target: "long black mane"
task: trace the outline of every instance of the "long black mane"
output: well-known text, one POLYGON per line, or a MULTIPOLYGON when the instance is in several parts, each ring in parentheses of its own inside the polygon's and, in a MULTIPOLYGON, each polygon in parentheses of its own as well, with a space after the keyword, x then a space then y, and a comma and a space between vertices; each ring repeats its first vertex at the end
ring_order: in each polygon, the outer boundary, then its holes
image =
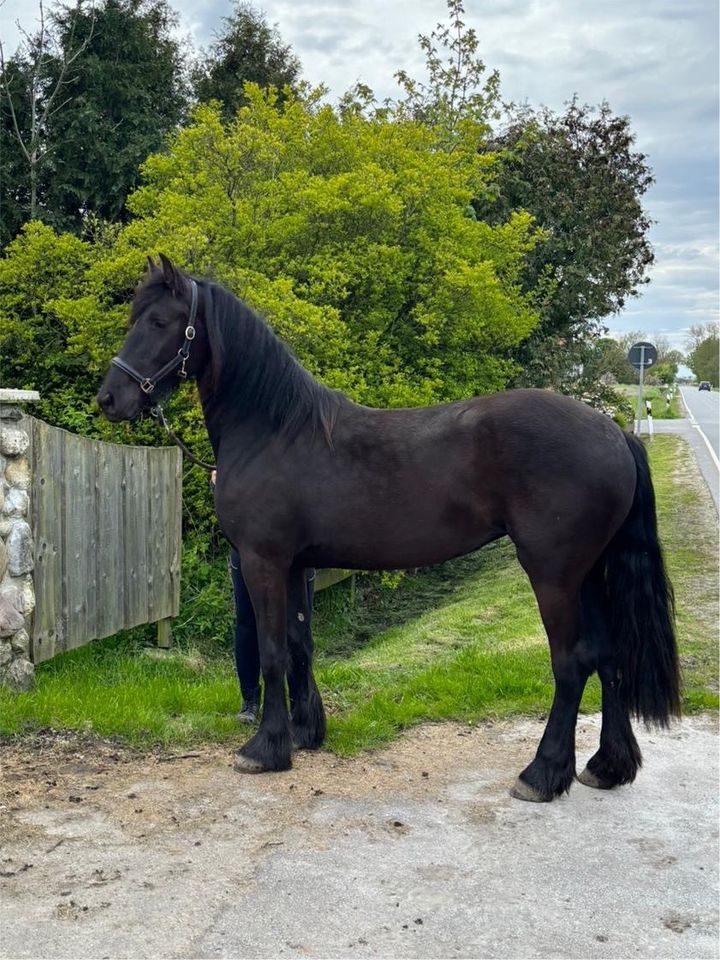
POLYGON ((214 391, 210 406, 239 417, 261 416, 269 420, 274 429, 292 440, 308 422, 315 429, 322 430, 328 442, 332 445, 332 431, 340 406, 346 401, 343 395, 320 384, 297 360, 286 346, 259 315, 233 294, 218 284, 200 279, 198 285, 213 358, 214 391))

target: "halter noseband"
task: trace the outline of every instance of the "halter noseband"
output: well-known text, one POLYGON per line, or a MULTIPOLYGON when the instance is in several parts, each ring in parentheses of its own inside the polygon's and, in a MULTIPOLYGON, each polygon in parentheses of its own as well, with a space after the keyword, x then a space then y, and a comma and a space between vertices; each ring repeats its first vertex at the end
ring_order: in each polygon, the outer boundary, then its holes
POLYGON ((116 366, 138 383, 142 391, 148 396, 153 393, 157 385, 165 376, 180 366, 178 376, 184 379, 188 376, 184 365, 189 357, 191 344, 197 334, 194 327, 197 312, 198 290, 196 282, 191 279, 191 301, 189 319, 185 331, 185 338, 182 346, 175 357, 149 377, 143 376, 129 364, 118 356, 112 357, 111 364, 116 366))

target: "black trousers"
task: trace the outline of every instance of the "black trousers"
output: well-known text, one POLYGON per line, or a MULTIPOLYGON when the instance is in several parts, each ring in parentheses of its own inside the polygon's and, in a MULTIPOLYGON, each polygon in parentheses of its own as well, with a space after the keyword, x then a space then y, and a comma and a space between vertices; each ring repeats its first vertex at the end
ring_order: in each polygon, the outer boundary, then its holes
MULTIPOLYGON (((230 566, 233 585, 236 615, 235 636, 235 663, 243 702, 250 704, 260 704, 260 661, 256 622, 254 612, 248 591, 240 569, 240 561, 237 551, 232 547, 230 554, 230 566)), ((306 578, 308 594, 308 609, 312 612, 314 593, 315 570, 309 567, 306 571, 306 578)))

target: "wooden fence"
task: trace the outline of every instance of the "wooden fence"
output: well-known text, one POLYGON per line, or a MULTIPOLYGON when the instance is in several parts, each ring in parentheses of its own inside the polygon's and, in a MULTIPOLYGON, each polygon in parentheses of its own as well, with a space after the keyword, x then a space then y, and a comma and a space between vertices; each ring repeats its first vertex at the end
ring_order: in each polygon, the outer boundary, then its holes
MULTIPOLYGON (((11 404, 38 399, 24 391, 0 391, 0 441, 9 459, 0 458, 0 470, 7 468, 7 477, 0 471, 0 510, 6 517, 0 539, 0 639, 1 654, 9 648, 19 663, 12 665, 22 685, 32 676, 32 666, 65 651, 142 624, 158 622, 158 644, 170 646, 170 619, 178 615, 180 600, 182 490, 182 456, 177 448, 134 447, 100 442, 77 436, 23 413, 11 404), (3 510, 3 489, 9 490, 3 510), (25 612, 25 631, 19 611, 25 612)), ((318 570, 315 586, 319 591, 351 575, 350 570, 318 570)))
POLYGON ((153 448, 124 446, 85 439, 26 415, 22 423, 32 442, 28 453, 32 466, 30 509, 35 547, 35 585, 36 603, 32 625, 31 659, 36 664, 62 652, 140 624, 166 620, 178 614, 180 593, 182 479, 180 451, 175 448, 153 448))

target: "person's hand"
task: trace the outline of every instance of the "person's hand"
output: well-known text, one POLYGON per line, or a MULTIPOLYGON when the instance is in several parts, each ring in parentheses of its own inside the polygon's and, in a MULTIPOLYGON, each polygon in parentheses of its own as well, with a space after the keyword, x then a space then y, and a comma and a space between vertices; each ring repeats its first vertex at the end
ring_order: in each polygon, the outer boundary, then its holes
POLYGON ((212 486, 216 486, 217 470, 213 469, 210 474, 210 482, 212 486))

